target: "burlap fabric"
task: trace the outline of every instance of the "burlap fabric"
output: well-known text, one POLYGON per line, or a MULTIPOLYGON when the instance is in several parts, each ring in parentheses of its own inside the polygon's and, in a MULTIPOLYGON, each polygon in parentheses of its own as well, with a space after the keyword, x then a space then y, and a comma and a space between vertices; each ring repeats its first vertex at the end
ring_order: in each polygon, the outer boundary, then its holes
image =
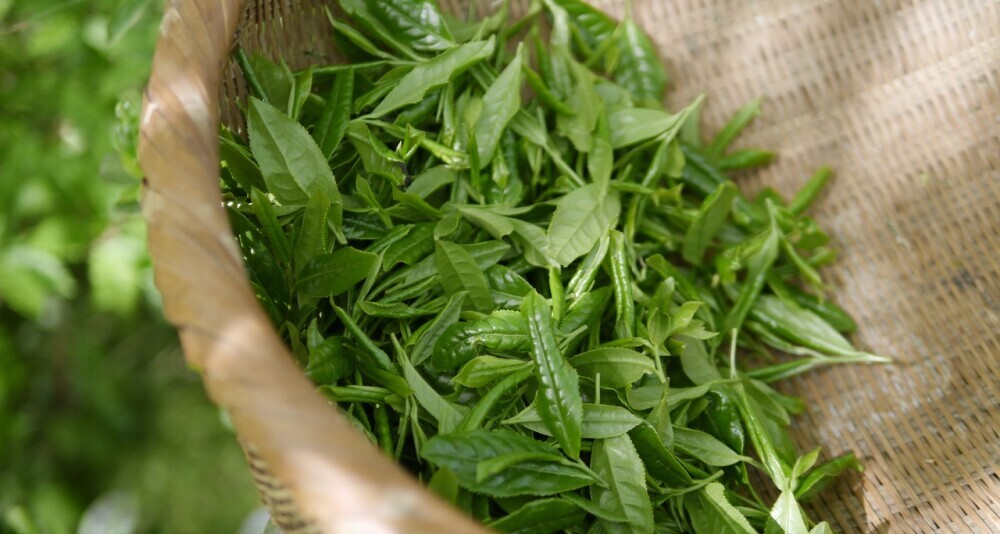
MULTIPOLYGON (((783 388, 808 400, 811 410, 793 424, 802 446, 821 443, 831 455, 853 450, 865 461, 866 473, 843 480, 811 510, 847 532, 1000 532, 1000 3, 995 1, 633 0, 633 15, 659 46, 673 81, 667 101, 674 109, 707 92, 704 118, 708 128, 718 127, 738 106, 762 95, 765 112, 739 143, 779 150, 781 159, 767 169, 740 178, 747 192, 768 185, 790 194, 821 164, 833 165, 838 175, 813 211, 841 250, 840 262, 823 273, 861 325, 856 341, 866 349, 898 358, 894 366, 836 368, 808 374, 783 388)), ((362 532, 472 532, 478 527, 430 496, 365 442, 308 384, 256 304, 219 199, 217 140, 220 104, 237 97, 242 83, 226 60, 235 40, 299 67, 333 60, 330 28, 317 8, 323 0, 175 0, 167 6, 142 118, 141 160, 148 177, 143 202, 156 274, 168 319, 178 326, 188 361, 203 372, 208 392, 232 417, 265 499, 285 531, 362 532)), ((622 16, 622 1, 597 1, 612 14, 622 16)), ((229 105, 222 105, 228 122, 239 124, 229 105)))

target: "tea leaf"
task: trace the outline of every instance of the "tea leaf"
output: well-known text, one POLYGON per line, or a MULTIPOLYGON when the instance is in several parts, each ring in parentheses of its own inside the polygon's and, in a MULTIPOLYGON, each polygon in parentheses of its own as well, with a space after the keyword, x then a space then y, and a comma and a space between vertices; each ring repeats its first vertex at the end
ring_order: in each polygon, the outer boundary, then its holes
POLYGON ((579 453, 581 436, 582 406, 576 371, 568 364, 557 347, 550 309, 540 295, 533 291, 522 300, 521 315, 527 324, 531 346, 530 353, 535 365, 535 375, 539 382, 539 388, 536 403, 538 411, 549 430, 568 456, 575 459, 579 453))

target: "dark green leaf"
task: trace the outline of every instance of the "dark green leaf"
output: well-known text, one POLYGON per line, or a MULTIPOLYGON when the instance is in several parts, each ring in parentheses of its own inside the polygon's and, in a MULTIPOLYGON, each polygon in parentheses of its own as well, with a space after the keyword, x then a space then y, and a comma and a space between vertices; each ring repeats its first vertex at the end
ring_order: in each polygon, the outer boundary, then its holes
MULTIPOLYGON (((460 423, 458 430, 461 431, 478 429, 489 414, 500 401, 507 392, 523 384, 524 380, 530 376, 531 372, 530 368, 525 368, 513 372, 502 379, 482 397, 468 414, 460 423)), ((479 472, 477 472, 477 478, 479 478, 479 472)))
POLYGON ((580 0, 552 0, 566 11, 576 30, 590 49, 596 48, 603 42, 607 41, 615 31, 617 23, 606 14, 590 4, 580 0))
POLYGON ((434 348, 438 340, 447 329, 458 321, 466 293, 457 293, 452 295, 444 309, 424 328, 419 331, 419 336, 411 353, 413 365, 421 365, 426 359, 431 357, 434 348))
POLYGON ((582 467, 567 463, 559 452, 533 439, 502 430, 493 431, 475 430, 435 436, 427 442, 421 452, 422 456, 437 465, 451 469, 455 474, 461 485, 475 492, 499 497, 522 495, 550 495, 590 485, 595 479, 582 467), (504 454, 534 453, 547 458, 520 463, 482 480, 477 480, 477 465, 504 454))
POLYGON ((303 268, 297 281, 296 288, 300 294, 315 297, 330 297, 338 295, 351 288, 366 277, 371 267, 377 259, 377 255, 360 251, 351 247, 346 247, 336 250, 335 252, 314 257, 303 268))
POLYGON ((292 263, 292 255, 291 244, 277 218, 273 205, 266 195, 258 190, 254 189, 249 192, 253 210, 260 225, 260 229, 268 241, 270 248, 276 259, 280 264, 287 266, 292 263))
POLYGON ((355 369, 354 361, 346 353, 343 348, 343 337, 335 336, 326 339, 317 345, 309 349, 308 365, 305 370, 306 374, 317 384, 332 384, 342 378, 349 376, 355 369))
POLYGON ((434 225, 430 223, 415 224, 413 229, 403 238, 393 243, 385 249, 383 257, 383 268, 389 270, 399 263, 411 266, 428 256, 434 251, 433 229, 434 225))
POLYGON ((233 178, 245 192, 255 188, 263 191, 266 187, 261 172, 256 163, 251 158, 247 149, 224 136, 220 136, 220 157, 233 178))
MULTIPOLYGON (((339 0, 339 3, 345 12, 349 14, 354 21, 365 30, 367 34, 378 39, 397 52, 412 59, 419 59, 419 57, 409 45, 397 39, 396 34, 383 24, 381 20, 367 8, 367 0, 339 0)), ((393 56, 386 54, 373 54, 378 56, 391 58, 393 56)), ((332 23, 336 21, 327 10, 328 17, 332 23)), ((349 27, 345 23, 344 27, 349 27)), ((369 51, 370 47, 365 49, 369 51)))
POLYGON ((574 504, 563 499, 542 499, 540 500, 532 501, 510 514, 487 525, 492 529, 501 532, 516 534, 542 534, 554 532, 560 532, 568 528, 581 523, 587 514, 574 504))
POLYGON ((649 474, 671 487, 684 488, 692 483, 692 478, 674 454, 664 446, 662 438, 650 423, 642 423, 628 433, 632 440, 649 474))
POLYGON ((283 63, 275 63, 260 54, 255 54, 249 58, 249 64, 252 69, 254 77, 262 94, 257 96, 284 113, 288 111, 287 107, 294 82, 292 74, 287 65, 283 63))
POLYGON ((570 305, 567 312, 559 326, 560 333, 566 335, 580 328, 598 321, 603 315, 609 302, 612 293, 611 288, 606 286, 601 288, 588 292, 570 305))

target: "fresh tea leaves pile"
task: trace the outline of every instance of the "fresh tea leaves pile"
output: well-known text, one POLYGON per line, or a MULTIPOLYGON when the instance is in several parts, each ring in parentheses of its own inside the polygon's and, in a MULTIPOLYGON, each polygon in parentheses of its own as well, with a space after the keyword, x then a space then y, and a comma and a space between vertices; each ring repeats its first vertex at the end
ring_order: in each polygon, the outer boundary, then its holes
POLYGON ((849 316, 827 300, 817 268, 833 260, 827 237, 804 212, 831 174, 821 169, 789 203, 770 189, 749 200, 730 181, 725 172, 769 163, 772 154, 758 150, 728 150, 730 143, 759 112, 751 102, 706 144, 698 133, 699 100, 673 114, 660 104, 667 78, 648 38, 631 19, 618 23, 578 0, 547 0, 513 22, 505 9, 476 23, 452 20, 429 0, 341 1, 342 15, 329 15, 341 50, 352 63, 292 72, 285 66, 235 52, 253 94, 246 108, 248 147, 237 133, 222 132, 224 198, 255 289, 264 307, 323 394, 337 403, 361 433, 445 498, 499 532, 829 532, 827 524, 814 525, 799 507, 845 470, 862 469, 852 454, 818 463, 819 449, 799 456, 787 432, 790 416, 805 409, 800 400, 777 393, 770 383, 831 363, 886 361, 853 348, 842 334, 856 328, 849 316), (774 489, 754 487, 769 478, 774 489))

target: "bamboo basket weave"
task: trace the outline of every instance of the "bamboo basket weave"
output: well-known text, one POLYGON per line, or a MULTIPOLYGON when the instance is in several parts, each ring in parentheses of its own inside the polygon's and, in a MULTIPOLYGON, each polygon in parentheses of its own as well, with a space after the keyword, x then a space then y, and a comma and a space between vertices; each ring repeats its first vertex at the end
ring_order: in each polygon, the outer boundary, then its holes
MULTIPOLYGON (((705 126, 716 129, 737 108, 757 95, 765 97, 765 112, 740 143, 776 149, 781 159, 766 169, 740 178, 749 193, 767 184, 787 194, 793 192, 816 166, 829 163, 839 174, 813 211, 841 250, 841 260, 824 273, 861 326, 856 342, 872 351, 896 357, 896 365, 843 367, 809 374, 785 384, 784 391, 806 398, 810 411, 793 423, 801 447, 821 443, 829 455, 855 450, 867 471, 839 482, 811 511, 847 532, 1000 532, 1000 3, 994 1, 924 0, 632 0, 633 15, 658 45, 675 85, 666 99, 673 110, 706 91, 705 126)), ((483 529, 433 497, 366 442, 313 388, 302 374, 254 299, 220 201, 217 135, 220 119, 239 125, 232 103, 245 89, 228 57, 234 43, 286 61, 294 68, 333 61, 335 52, 320 0, 172 0, 167 5, 142 115, 140 158, 146 174, 143 201, 156 277, 168 319, 178 327, 188 362, 202 372, 208 393, 231 417, 266 504, 284 532, 388 533, 393 532, 475 533, 483 529)), ((598 0, 598 5, 617 17, 624 13, 623 1, 598 0)))

